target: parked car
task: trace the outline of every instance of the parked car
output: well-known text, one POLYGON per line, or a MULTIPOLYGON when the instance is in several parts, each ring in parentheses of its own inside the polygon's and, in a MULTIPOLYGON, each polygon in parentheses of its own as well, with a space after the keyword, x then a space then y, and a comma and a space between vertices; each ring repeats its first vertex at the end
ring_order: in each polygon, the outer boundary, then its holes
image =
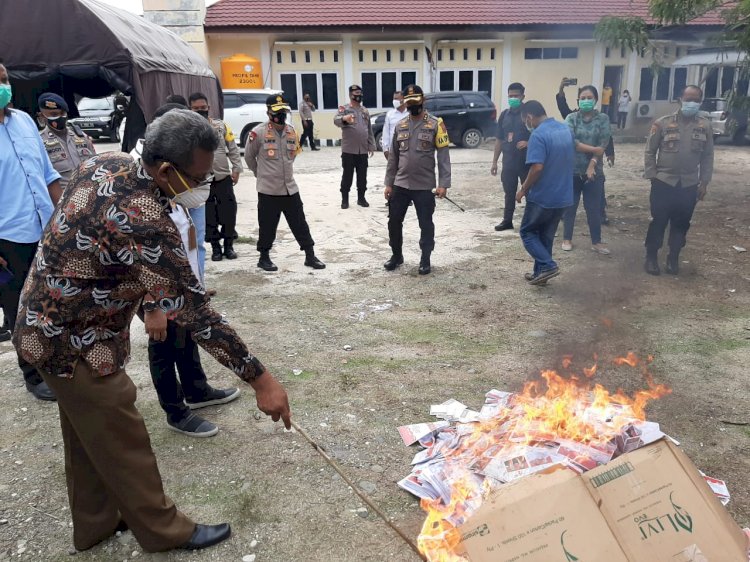
POLYGON ((223 90, 224 104, 224 120, 230 127, 238 140, 238 146, 244 147, 248 136, 252 129, 260 123, 267 120, 267 111, 266 100, 269 95, 283 94, 282 90, 266 89, 233 89, 223 90))
MULTIPOLYGON (((457 92, 442 92, 425 94, 425 109, 432 114, 444 120, 451 142, 457 146, 468 148, 477 148, 482 142, 484 138, 494 136, 497 116, 497 109, 489 96, 486 92, 472 91, 461 91, 457 92)), ((371 120, 378 150, 382 150, 381 142, 386 113, 372 115, 371 120)))
POLYGON ((748 131, 748 116, 747 112, 728 109, 728 102, 726 98, 705 98, 701 106, 701 111, 706 112, 711 119, 714 139, 722 137, 730 138, 734 144, 740 144, 744 142, 748 131))
POLYGON ((93 139, 108 137, 111 142, 121 142, 120 126, 124 118, 127 101, 121 96, 110 96, 103 98, 81 98, 77 105, 80 117, 71 120, 93 139))

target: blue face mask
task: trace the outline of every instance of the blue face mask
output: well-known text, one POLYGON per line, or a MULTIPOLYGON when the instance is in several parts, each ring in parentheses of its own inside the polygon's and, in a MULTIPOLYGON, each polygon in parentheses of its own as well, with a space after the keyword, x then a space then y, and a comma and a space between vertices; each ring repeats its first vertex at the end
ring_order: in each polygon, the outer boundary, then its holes
POLYGON ((681 109, 682 114, 688 117, 694 117, 698 112, 700 108, 700 102, 688 101, 683 101, 681 109))
POLYGON ((0 84, 0 109, 7 107, 11 100, 12 96, 12 89, 10 84, 0 84))

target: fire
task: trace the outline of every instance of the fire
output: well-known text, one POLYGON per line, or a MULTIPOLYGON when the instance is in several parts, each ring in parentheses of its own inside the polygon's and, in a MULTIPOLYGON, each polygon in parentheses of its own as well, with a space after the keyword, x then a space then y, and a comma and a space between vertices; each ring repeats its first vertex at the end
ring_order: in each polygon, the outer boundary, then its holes
MULTIPOLYGON (((433 500, 423 499, 420 506, 427 514, 417 545, 430 562, 466 562, 460 554, 460 536, 458 527, 474 514, 492 488, 555 464, 561 464, 581 473, 609 461, 639 438, 637 423, 645 423, 645 408, 649 402, 672 392, 667 386, 655 383, 647 368, 653 357, 643 361, 631 352, 612 361, 614 365, 639 369, 647 387, 630 395, 619 389, 613 393, 591 380, 598 371, 598 357, 592 366, 582 369, 583 377, 574 373, 564 377, 554 370, 542 371, 540 379, 527 382, 520 393, 512 394, 495 391, 488 393, 491 415, 484 415, 484 407, 480 423, 460 424, 448 437, 451 442, 440 450, 445 460, 441 467, 441 476, 449 489, 443 497, 433 500)), ((573 363, 573 356, 565 355, 562 361, 563 368, 569 369, 573 363)))

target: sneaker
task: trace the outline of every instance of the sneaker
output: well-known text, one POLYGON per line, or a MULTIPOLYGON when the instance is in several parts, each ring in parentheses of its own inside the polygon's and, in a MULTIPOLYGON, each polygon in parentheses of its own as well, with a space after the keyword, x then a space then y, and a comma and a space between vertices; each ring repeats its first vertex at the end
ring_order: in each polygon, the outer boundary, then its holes
POLYGON ((591 250, 599 254, 604 255, 610 255, 610 251, 607 247, 602 244, 598 244, 593 246, 592 246, 591 250))
POLYGON ((564 240, 562 243, 562 250, 565 251, 572 251, 573 247, 572 242, 570 241, 564 240))
POLYGON ((559 268, 555 267, 541 272, 530 280, 529 284, 537 286, 545 284, 550 279, 559 275, 559 268))
POLYGON ((178 422, 174 422, 168 421, 168 427, 175 432, 194 437, 204 438, 213 436, 218 433, 218 427, 214 424, 192 413, 190 413, 178 422))
POLYGON ((512 222, 506 222, 504 221, 494 227, 495 231, 500 231, 511 230, 515 229, 512 222))
MULTIPOLYGON (((532 281, 534 278, 534 274, 530 272, 528 272, 524 274, 524 279, 528 282, 532 281)), ((543 282, 538 283, 538 285, 546 285, 546 280, 542 281, 543 282)))
POLYGON ((218 405, 228 403, 238 398, 241 392, 239 388, 223 389, 211 389, 198 401, 185 400, 190 409, 197 409, 214 405, 218 405))

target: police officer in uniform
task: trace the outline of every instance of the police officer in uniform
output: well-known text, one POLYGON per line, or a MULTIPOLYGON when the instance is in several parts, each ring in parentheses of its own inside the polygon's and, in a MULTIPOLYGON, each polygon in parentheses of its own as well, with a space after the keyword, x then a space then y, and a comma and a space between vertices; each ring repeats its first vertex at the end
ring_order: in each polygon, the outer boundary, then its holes
POLYGON ((92 140, 76 125, 68 122, 67 116, 69 109, 67 102, 59 95, 52 93, 45 93, 38 98, 38 106, 41 114, 46 122, 46 126, 39 132, 51 162, 56 171, 61 175, 60 184, 63 191, 67 185, 71 175, 84 160, 96 155, 92 140))
POLYGON ((208 119, 215 130, 219 141, 219 146, 214 155, 213 176, 209 198, 206 204, 206 233, 205 240, 212 244, 212 261, 221 261, 224 257, 228 259, 236 259, 237 255, 233 248, 233 242, 237 237, 236 227, 237 205, 234 190, 243 169, 241 155, 231 128, 222 120, 209 118, 210 107, 204 94, 197 92, 189 96, 190 109, 208 119), (223 252, 221 242, 222 238, 224 242, 223 252))
POLYGON ((491 169, 491 175, 495 176, 497 172, 497 162, 501 152, 503 157, 502 161, 501 182, 505 195, 503 220, 495 227, 495 231, 513 230, 513 217, 516 205, 516 196, 519 182, 524 183, 528 172, 528 167, 525 162, 526 158, 526 150, 530 134, 526 127, 522 118, 520 109, 525 95, 525 87, 520 83, 516 82, 509 85, 508 90, 508 100, 509 108, 504 110, 498 119, 494 154, 491 169))
POLYGON ((652 275, 659 275, 658 253, 663 243, 666 226, 671 225, 668 241, 669 253, 666 262, 666 272, 675 275, 679 273, 679 254, 686 242, 686 236, 697 201, 703 200, 712 177, 714 160, 714 150, 711 121, 708 117, 698 114, 704 93, 698 86, 690 85, 683 90, 680 109, 675 113, 656 120, 652 126, 645 150, 645 178, 651 180, 650 200, 652 221, 649 226, 645 242, 646 254, 645 271, 652 275))
POLYGON ((362 104, 362 88, 358 85, 351 85, 349 89, 350 103, 345 106, 340 106, 337 114, 334 119, 334 124, 342 130, 342 162, 343 172, 340 189, 342 196, 341 208, 346 210, 349 206, 349 195, 355 170, 357 174, 357 185, 358 197, 357 204, 363 207, 370 207, 364 196, 367 189, 367 178, 368 158, 374 154, 375 144, 369 112, 362 104))
POLYGON ((245 160, 249 168, 257 178, 259 235, 257 246, 260 256, 257 266, 267 271, 274 271, 278 269, 268 256, 275 239, 280 216, 283 213, 292 232, 301 248, 306 254, 305 265, 314 269, 324 269, 326 265, 316 257, 313 249, 314 244, 305 216, 299 190, 293 176, 293 163, 301 148, 298 137, 292 125, 288 121, 291 109, 287 101, 280 95, 270 95, 266 102, 269 121, 262 123, 254 128, 249 135, 245 153, 245 160))
POLYGON ((424 97, 422 89, 416 85, 409 85, 402 92, 409 115, 397 124, 390 149, 386 174, 384 196, 389 202, 389 241, 393 256, 384 264, 385 270, 392 271, 403 264, 402 246, 403 242, 403 222, 410 203, 413 202, 417 215, 421 232, 420 242, 421 258, 418 273, 423 276, 431 272, 430 256, 434 248, 434 224, 432 218, 435 207, 435 195, 442 199, 450 186, 451 174, 448 133, 442 119, 432 116, 424 110, 424 97), (435 168, 436 156, 438 168, 438 180, 436 185, 435 168), (438 185, 434 196, 432 191, 438 185))

